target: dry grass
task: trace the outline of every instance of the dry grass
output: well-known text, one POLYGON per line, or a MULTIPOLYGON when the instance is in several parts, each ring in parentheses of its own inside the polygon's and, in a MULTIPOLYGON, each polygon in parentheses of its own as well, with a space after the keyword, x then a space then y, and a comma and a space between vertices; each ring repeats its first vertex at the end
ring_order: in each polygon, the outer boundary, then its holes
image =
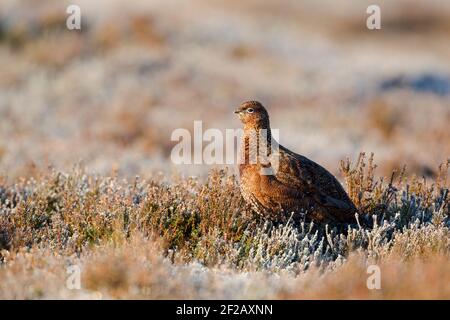
POLYGON ((0 216, 1 254, 2 263, 0 277, 5 297, 22 298, 66 297, 79 298, 100 296, 110 298, 226 298, 243 283, 248 290, 240 293, 242 298, 269 297, 306 298, 448 298, 449 288, 441 282, 435 272, 448 277, 445 266, 450 254, 449 204, 447 183, 448 163, 441 166, 439 179, 430 185, 416 180, 392 179, 386 184, 382 179, 375 182, 373 156, 367 162, 362 154, 354 166, 349 161, 342 164, 348 192, 360 208, 360 222, 368 222, 366 226, 350 225, 344 230, 303 223, 298 227, 291 224, 274 225, 269 221, 261 221, 243 204, 235 177, 222 170, 213 171, 207 180, 156 177, 148 182, 136 178, 132 183, 113 178, 87 175, 79 167, 69 174, 52 172, 31 180, 19 180, 10 185, 5 181, 0 184, 0 192, 2 207, 0 216), (83 267, 83 290, 76 293, 64 287, 64 266, 75 263, 83 267), (365 267, 369 262, 379 264, 383 275, 383 291, 372 292, 365 287, 365 267), (279 275, 283 280, 273 288, 266 287, 279 275), (403 276, 397 279, 394 274, 405 268, 403 276), (421 294, 425 289, 431 289, 432 295, 421 294), (48 288, 46 278, 55 279, 48 288), (421 277, 414 279, 414 273, 421 271, 421 277), (259 288, 259 293, 252 291, 255 286, 259 288))
POLYGON ((397 257, 391 257, 378 263, 381 273, 381 289, 368 290, 366 284, 368 276, 367 269, 368 262, 363 258, 356 256, 351 257, 346 264, 336 271, 322 275, 317 273, 298 280, 296 289, 288 293, 281 294, 277 298, 288 299, 449 299, 450 293, 448 266, 450 262, 448 255, 435 255, 426 260, 420 259, 413 260, 406 263, 397 257))

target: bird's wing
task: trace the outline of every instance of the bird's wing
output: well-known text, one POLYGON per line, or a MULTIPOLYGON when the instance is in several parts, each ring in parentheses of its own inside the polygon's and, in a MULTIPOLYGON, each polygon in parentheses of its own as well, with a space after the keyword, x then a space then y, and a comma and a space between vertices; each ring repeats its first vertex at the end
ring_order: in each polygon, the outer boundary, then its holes
POLYGON ((345 210, 353 209, 346 193, 341 185, 331 173, 316 163, 302 156, 283 148, 279 153, 279 160, 278 169, 275 175, 275 179, 281 184, 295 190, 295 191, 290 190, 290 194, 294 195, 298 194, 307 195, 313 198, 316 202, 325 207, 332 207, 345 210))

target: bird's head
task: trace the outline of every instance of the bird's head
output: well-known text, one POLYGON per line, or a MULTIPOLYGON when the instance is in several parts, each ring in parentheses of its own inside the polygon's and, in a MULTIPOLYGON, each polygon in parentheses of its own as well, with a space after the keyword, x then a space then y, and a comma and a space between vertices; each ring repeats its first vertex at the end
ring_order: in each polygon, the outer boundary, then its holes
POLYGON ((263 129, 269 129, 269 116, 267 111, 261 103, 256 101, 248 101, 241 104, 234 113, 239 115, 239 117, 244 126, 248 128, 263 129))

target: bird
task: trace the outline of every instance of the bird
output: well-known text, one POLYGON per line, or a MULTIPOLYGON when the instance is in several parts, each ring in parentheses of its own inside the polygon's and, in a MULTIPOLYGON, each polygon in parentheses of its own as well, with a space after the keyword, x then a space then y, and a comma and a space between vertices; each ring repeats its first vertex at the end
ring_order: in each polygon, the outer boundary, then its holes
POLYGON ((253 209, 256 213, 276 222, 283 222, 290 221, 299 222, 303 221, 324 224, 349 224, 357 222, 355 216, 357 209, 339 181, 328 171, 323 167, 315 162, 280 145, 272 136, 268 111, 259 101, 245 101, 233 112, 238 115, 243 125, 243 132, 240 145, 239 180, 240 190, 243 198, 253 209))

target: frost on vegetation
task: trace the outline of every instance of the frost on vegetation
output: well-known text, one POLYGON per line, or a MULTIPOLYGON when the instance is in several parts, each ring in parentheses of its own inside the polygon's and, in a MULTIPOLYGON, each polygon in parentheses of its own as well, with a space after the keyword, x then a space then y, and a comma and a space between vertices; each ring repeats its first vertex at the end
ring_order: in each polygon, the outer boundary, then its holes
POLYGON ((226 267, 244 272, 255 271, 296 274, 304 272, 312 267, 324 271, 343 265, 350 253, 356 251, 371 259, 382 259, 394 253, 405 259, 435 252, 448 254, 450 250, 450 231, 448 190, 444 178, 448 171, 448 164, 440 168, 441 176, 430 186, 418 180, 401 178, 398 182, 374 182, 372 169, 361 169, 362 159, 355 168, 344 165, 343 170, 349 194, 359 208, 358 223, 341 227, 303 222, 297 225, 291 221, 276 225, 257 216, 246 206, 241 197, 236 179, 223 171, 213 171, 204 183, 194 178, 174 180, 170 183, 161 180, 145 181, 137 178, 130 182, 111 177, 89 175, 79 168, 68 174, 53 172, 39 178, 19 181, 13 184, 0 183, 0 249, 14 251, 24 247, 43 247, 67 254, 77 254, 105 243, 121 246, 136 234, 158 242, 162 254, 174 264, 197 263, 205 267, 226 267))

